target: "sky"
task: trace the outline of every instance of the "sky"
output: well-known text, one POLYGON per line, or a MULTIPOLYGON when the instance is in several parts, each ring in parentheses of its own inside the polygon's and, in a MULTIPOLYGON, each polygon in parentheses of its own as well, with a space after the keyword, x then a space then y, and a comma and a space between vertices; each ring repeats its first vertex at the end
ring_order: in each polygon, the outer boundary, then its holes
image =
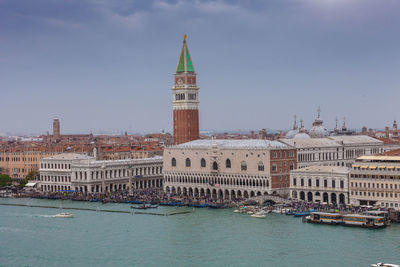
POLYGON ((185 33, 200 88, 200 128, 204 130, 275 129, 288 129, 292 127, 294 114, 303 119, 306 128, 310 128, 320 105, 325 127, 334 128, 336 118, 346 117, 346 125, 351 128, 371 127, 380 128, 392 124, 394 119, 400 120, 399 104, 400 88, 400 0, 250 0, 224 1, 176 0, 172 1, 150 0, 0 0, 0 95, 2 110, 0 114, 0 133, 24 134, 51 131, 53 117, 61 120, 61 133, 116 132, 141 132, 172 131, 172 93, 173 77, 185 33))

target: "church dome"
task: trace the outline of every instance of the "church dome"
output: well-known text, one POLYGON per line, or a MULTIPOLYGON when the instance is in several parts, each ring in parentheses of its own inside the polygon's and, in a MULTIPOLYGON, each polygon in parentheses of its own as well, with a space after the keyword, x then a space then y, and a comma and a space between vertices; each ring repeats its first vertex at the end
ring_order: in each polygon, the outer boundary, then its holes
POLYGON ((309 132, 310 136, 313 137, 324 137, 329 136, 329 131, 323 126, 323 122, 321 118, 320 117, 320 109, 318 106, 318 112, 317 119, 313 122, 312 127, 309 132))
POLYGON ((299 130, 297 129, 291 129, 293 130, 288 131, 285 137, 285 138, 289 139, 293 139, 295 136, 295 135, 299 133, 299 130))
POLYGON ((309 134, 313 137, 325 137, 329 135, 329 131, 322 125, 317 125, 315 126, 314 126, 310 129, 309 134))
POLYGON ((298 133, 292 138, 295 139, 308 139, 312 138, 306 133, 302 132, 298 133))

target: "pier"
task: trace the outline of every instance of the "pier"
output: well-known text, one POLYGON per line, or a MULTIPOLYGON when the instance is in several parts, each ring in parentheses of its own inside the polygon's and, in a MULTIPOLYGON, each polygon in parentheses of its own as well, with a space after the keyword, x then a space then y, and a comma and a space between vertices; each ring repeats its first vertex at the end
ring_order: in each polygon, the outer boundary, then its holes
POLYGON ((195 210, 187 211, 183 211, 167 213, 146 212, 142 212, 138 211, 137 212, 121 210, 112 210, 93 208, 68 207, 61 207, 52 206, 36 205, 20 204, 4 203, 0 203, 1 206, 6 206, 27 207, 43 208, 52 209, 61 209, 74 210, 91 211, 100 212, 115 213, 136 214, 148 215, 165 216, 169 216, 185 214, 193 213, 194 211, 195 210))

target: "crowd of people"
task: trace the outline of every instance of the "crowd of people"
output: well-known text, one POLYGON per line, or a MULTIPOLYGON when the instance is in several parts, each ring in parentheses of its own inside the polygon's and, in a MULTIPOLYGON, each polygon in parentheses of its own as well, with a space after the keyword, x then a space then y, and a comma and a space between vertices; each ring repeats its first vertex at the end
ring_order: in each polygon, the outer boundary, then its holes
POLYGON ((186 205, 206 203, 223 203, 229 205, 229 206, 237 204, 245 199, 223 200, 218 200, 211 197, 203 196, 180 196, 173 194, 164 192, 162 189, 136 189, 131 194, 126 190, 120 190, 112 192, 107 192, 106 194, 98 193, 89 193, 85 194, 80 192, 28 192, 20 196, 45 199, 57 199, 68 200, 83 201, 109 203, 149 203, 153 204, 174 203, 181 203, 186 205))

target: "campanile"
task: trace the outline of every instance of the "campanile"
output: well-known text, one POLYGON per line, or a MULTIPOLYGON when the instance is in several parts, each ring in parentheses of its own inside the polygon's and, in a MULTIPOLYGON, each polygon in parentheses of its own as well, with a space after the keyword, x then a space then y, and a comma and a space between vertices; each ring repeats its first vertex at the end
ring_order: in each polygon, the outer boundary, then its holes
POLYGON ((196 76, 186 41, 186 36, 185 34, 178 64, 174 76, 174 85, 172 89, 173 93, 173 122, 174 144, 179 144, 199 139, 199 119, 198 106, 199 108, 198 93, 199 89, 196 83, 196 76))

